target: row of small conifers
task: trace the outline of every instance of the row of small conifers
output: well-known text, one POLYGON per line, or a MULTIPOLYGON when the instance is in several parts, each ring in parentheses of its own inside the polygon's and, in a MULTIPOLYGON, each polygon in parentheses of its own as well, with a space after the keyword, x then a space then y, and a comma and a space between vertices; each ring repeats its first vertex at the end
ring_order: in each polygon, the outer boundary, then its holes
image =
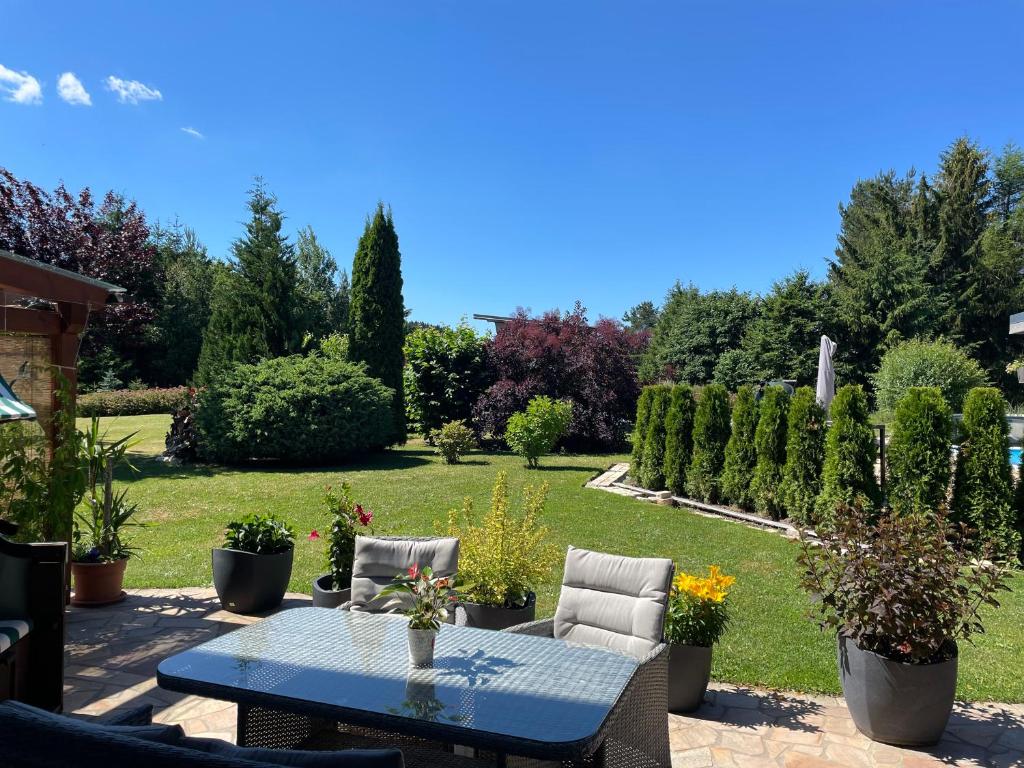
MULTIPOLYGON (((722 385, 712 383, 698 390, 686 384, 647 386, 639 397, 631 463, 631 478, 649 491, 669 490, 675 495, 711 503, 725 503, 775 519, 787 517, 804 526, 827 525, 839 507, 849 506, 872 510, 882 503, 876 468, 878 445, 865 392, 857 384, 839 388, 827 414, 817 402, 814 389, 802 386, 791 396, 780 387, 768 387, 758 394, 752 386, 742 386, 732 397, 722 385)), ((950 406, 935 387, 911 387, 897 404, 887 455, 887 502, 895 512, 925 512, 948 506, 954 521, 966 522, 979 540, 992 542, 995 549, 1011 557, 1019 553, 1024 512, 1024 482, 1014 487, 1010 464, 1006 401, 996 388, 976 387, 966 397, 958 435, 959 447, 953 459, 954 420, 950 406)))

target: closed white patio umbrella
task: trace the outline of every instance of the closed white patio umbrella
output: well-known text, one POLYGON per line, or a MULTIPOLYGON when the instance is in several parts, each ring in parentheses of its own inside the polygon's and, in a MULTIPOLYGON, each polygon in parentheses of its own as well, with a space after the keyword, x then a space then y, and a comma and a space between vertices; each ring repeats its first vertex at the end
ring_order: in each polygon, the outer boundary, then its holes
POLYGON ((827 336, 822 334, 820 344, 816 390, 816 398, 818 402, 827 413, 835 393, 835 376, 833 364, 833 357, 838 345, 827 336))

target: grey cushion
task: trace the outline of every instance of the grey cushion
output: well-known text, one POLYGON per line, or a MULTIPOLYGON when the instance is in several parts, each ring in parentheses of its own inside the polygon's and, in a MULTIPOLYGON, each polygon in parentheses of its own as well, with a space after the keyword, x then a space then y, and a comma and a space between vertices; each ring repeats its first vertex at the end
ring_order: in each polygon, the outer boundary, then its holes
POLYGON ((31 622, 19 619, 0 619, 0 653, 11 647, 20 640, 29 634, 31 627, 31 622))
POLYGON ((455 538, 440 538, 424 539, 389 537, 373 537, 357 536, 355 542, 353 570, 351 585, 351 609, 375 612, 392 612, 411 606, 411 595, 396 595, 389 598, 374 599, 398 574, 406 571, 412 566, 431 567, 435 576, 455 577, 458 565, 459 541, 455 538))
POLYGON ((303 768, 403 768, 404 764, 402 752, 397 749, 378 749, 366 750, 360 749, 325 751, 311 751, 241 747, 216 739, 185 738, 183 745, 223 757, 277 766, 295 766, 303 768))
POLYGON ((674 570, 673 561, 662 558, 635 558, 618 556, 569 547, 566 557, 562 588, 554 619, 554 637, 567 641, 610 648, 640 658, 646 655, 662 641, 667 601, 674 570))

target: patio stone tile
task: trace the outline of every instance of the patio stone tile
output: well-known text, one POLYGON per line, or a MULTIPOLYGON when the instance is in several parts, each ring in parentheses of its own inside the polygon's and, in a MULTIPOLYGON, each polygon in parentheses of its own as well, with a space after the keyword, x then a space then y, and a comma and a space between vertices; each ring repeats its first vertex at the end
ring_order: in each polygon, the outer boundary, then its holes
POLYGON ((717 743, 719 735, 717 731, 707 726, 698 724, 688 728, 670 731, 670 744, 673 751, 683 751, 712 746, 717 743))
POLYGON ((710 750, 706 747, 699 747, 701 748, 692 749, 679 752, 673 751, 671 756, 673 768, 712 768, 715 764, 714 759, 710 750))

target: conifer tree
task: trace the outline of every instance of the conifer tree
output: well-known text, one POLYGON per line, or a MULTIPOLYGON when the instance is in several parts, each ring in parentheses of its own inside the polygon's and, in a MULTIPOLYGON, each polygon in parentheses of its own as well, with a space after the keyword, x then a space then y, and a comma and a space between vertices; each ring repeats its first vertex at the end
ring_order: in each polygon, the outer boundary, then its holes
POLYGON ((668 414, 666 418, 666 439, 664 471, 666 484, 674 495, 684 495, 686 490, 686 473, 692 457, 693 428, 696 405, 692 388, 686 384, 678 384, 672 388, 668 414))
POLYGON ((952 411, 937 387, 911 387, 896 405, 892 438, 889 442, 888 453, 889 484, 888 497, 893 511, 899 514, 933 514, 938 507, 946 505, 951 476, 950 449, 953 428, 952 411))
POLYGON ((630 473, 634 480, 639 480, 643 462, 643 455, 649 421, 651 406, 655 391, 655 385, 643 387, 637 402, 637 411, 634 428, 632 435, 632 448, 630 464, 630 473))
POLYGON ((787 423, 789 402, 789 395, 780 387, 773 386, 766 389, 759 405, 759 416, 755 435, 756 463, 750 485, 750 494, 753 498, 755 510, 760 514, 776 519, 781 517, 783 510, 781 491, 783 469, 786 458, 787 423))
POLYGON ((337 332, 343 332, 338 304, 341 299, 337 277, 337 267, 331 254, 320 242, 312 228, 308 226, 299 231, 296 247, 297 263, 297 289, 303 334, 308 334, 314 339, 320 339, 337 332))
POLYGON ((402 291, 401 254, 391 211, 379 203, 372 217, 368 217, 356 251, 353 264, 349 326, 349 355, 351 360, 365 362, 369 374, 394 390, 394 443, 404 443, 406 439, 406 419, 403 388, 405 310, 402 291))
POLYGON ((879 503, 879 490, 874 471, 877 450, 873 431, 869 422, 868 400, 861 386, 850 384, 838 389, 830 407, 831 426, 827 430, 825 442, 825 460, 822 472, 822 488, 816 503, 816 525, 827 525, 834 520, 838 509, 843 506, 858 508, 867 514, 873 513, 879 503))
POLYGON ((803 525, 813 525, 815 504, 821 489, 821 476, 824 457, 825 431, 825 413, 817 401, 815 390, 810 387, 799 387, 791 400, 787 430, 786 463, 783 471, 782 490, 783 506, 789 517, 803 525))
POLYGON ((723 469, 725 448, 730 434, 730 410, 728 392, 724 386, 712 383, 706 386, 701 392, 694 418, 693 445, 693 454, 687 474, 687 489, 691 497, 710 503, 718 501, 720 497, 721 474, 723 469))
POLYGON ((641 485, 651 491, 660 491, 665 489, 664 465, 666 436, 666 419, 669 409, 672 388, 664 385, 659 385, 654 388, 651 404, 640 474, 641 485))
POLYGON ((725 500, 742 508, 753 509, 753 499, 750 488, 752 476, 756 462, 755 437, 758 423, 758 406, 753 387, 745 384, 737 390, 732 413, 732 430, 725 451, 725 458, 722 479, 722 495, 725 500))
POLYGON ((959 449, 956 464, 952 510, 953 521, 965 523, 971 530, 978 545, 991 543, 1000 557, 1015 557, 1020 547, 1014 507, 1014 490, 1009 458, 1009 428, 1006 418, 1006 401, 996 388, 978 387, 970 391, 964 403, 959 449))

